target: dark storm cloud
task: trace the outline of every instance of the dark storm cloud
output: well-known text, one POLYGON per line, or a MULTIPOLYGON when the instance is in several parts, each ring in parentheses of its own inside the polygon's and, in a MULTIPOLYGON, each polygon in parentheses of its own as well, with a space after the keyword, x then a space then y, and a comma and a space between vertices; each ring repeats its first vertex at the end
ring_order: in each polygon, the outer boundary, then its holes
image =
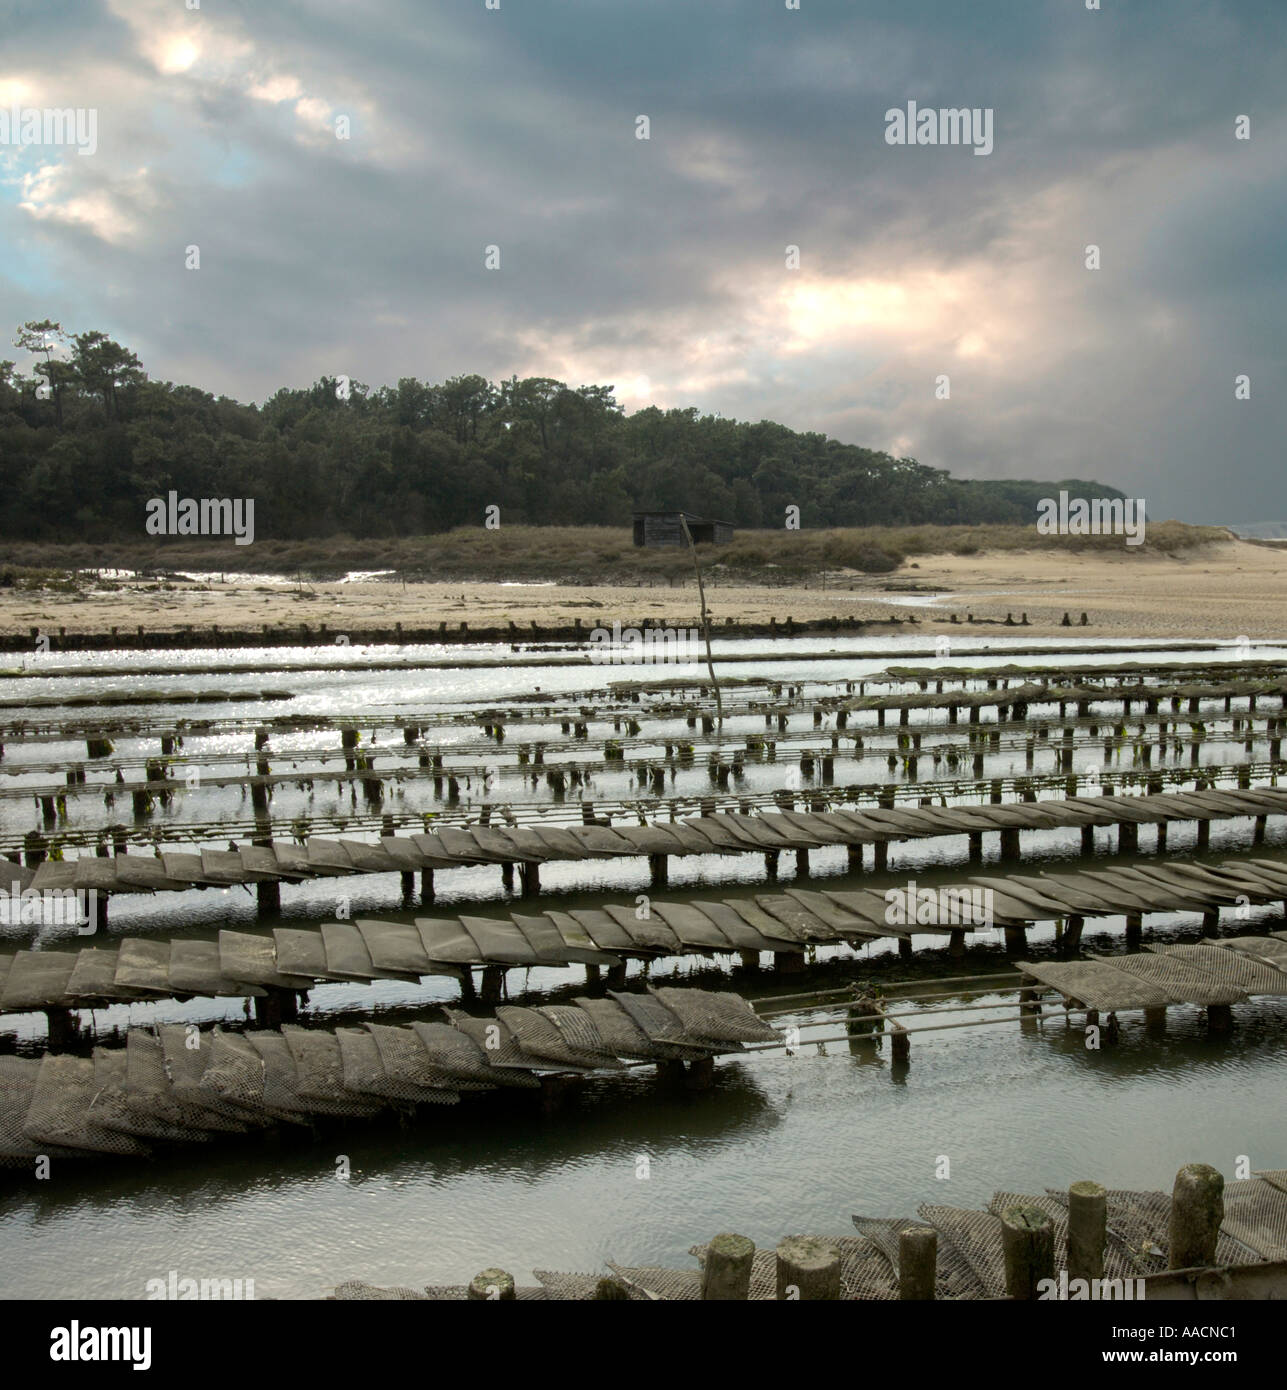
POLYGON ((0 78, 25 83, 30 103, 98 105, 102 148, 96 159, 2 157, 0 313, 104 328, 138 348, 151 373, 250 398, 336 371, 370 383, 475 370, 614 382, 630 408, 653 400, 821 429, 969 475, 1094 476, 1150 498, 1150 514, 1230 521, 1287 514, 1281 495, 1284 115, 1280 76, 1287 17, 1282 5, 1032 3, 861 4, 805 0, 797 13, 772 0, 522 3, 217 5, 190 12, 169 0, 88 7, 78 27, 44 5, 19 12, 0 78), (907 103, 994 108, 994 152, 886 145, 884 112, 907 103), (1233 403, 1235 373, 1252 375, 1252 401, 1233 403), (1233 141, 1237 114, 1252 115, 1253 140, 1233 141), (1084 269, 1084 246, 1100 245, 1104 269, 1084 269), (201 271, 183 269, 188 244, 201 246, 201 271), (484 247, 501 247, 501 270, 484 270, 484 247), (801 270, 784 268, 786 245, 800 246, 801 270), (951 376, 951 400, 934 399, 938 375, 951 376), (651 140, 634 139, 638 114, 651 119, 651 140), (351 120, 352 139, 334 139, 336 116, 351 120))

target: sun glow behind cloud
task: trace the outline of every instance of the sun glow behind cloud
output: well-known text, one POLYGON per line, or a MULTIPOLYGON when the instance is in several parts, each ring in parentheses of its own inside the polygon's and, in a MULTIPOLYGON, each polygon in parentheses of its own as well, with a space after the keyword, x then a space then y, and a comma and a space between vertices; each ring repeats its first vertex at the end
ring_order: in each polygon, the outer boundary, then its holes
MULTIPOLYGON (((957 59, 969 36, 949 0, 877 24, 843 6, 791 39, 750 0, 734 25, 673 0, 566 16, 447 14, 435 26, 404 25, 395 0, 373 0, 378 24, 340 0, 316 0, 305 27, 273 10, 185 9, 182 0, 107 0, 107 18, 77 46, 35 19, 4 61, 0 104, 93 105, 101 114, 96 158, 56 149, 0 150, 0 238, 18 246, 23 277, 0 283, 12 319, 49 315, 113 332, 139 350, 152 373, 252 398, 340 370, 372 383, 473 371, 613 384, 626 407, 678 406, 820 430, 966 472, 1064 477, 1093 457, 1135 458, 1155 440, 1154 477, 1173 470, 1173 456, 1210 454, 1208 435, 1234 437, 1213 404, 1236 369, 1271 377, 1281 295, 1272 244, 1283 124, 1265 45, 1238 43, 1245 105, 1256 109, 1255 140, 1234 147, 1225 92, 1207 79, 1200 39, 1211 24, 1242 25, 1221 0, 1174 0, 1174 29, 1082 34, 1090 50, 1049 46, 1060 19, 1035 6, 1016 21, 1016 40, 1034 64, 1022 82, 986 54, 964 75, 998 103, 995 155, 889 148, 881 115, 907 85, 957 59), (176 275, 190 241, 204 241, 201 275, 176 275), (1163 120, 1149 94, 1170 87, 1188 98, 1163 120), (1103 272, 1084 269, 1085 242, 1103 242, 1103 272), (483 248, 501 245, 503 270, 484 272, 483 248), (635 140, 637 113, 652 112, 652 140, 635 140), (673 18, 691 25, 693 44, 675 44, 673 18), (938 376, 951 376, 951 403, 934 395, 938 376), (800 245, 801 269, 784 266, 786 245, 800 245), (248 342, 248 316, 268 326, 248 342), (335 139, 341 114, 354 138, 335 139), (94 253, 111 248, 109 275, 94 253)), ((1260 391, 1241 417, 1262 421, 1243 458, 1278 439, 1271 393, 1260 391)), ((1194 492, 1219 493, 1194 462, 1194 492)))

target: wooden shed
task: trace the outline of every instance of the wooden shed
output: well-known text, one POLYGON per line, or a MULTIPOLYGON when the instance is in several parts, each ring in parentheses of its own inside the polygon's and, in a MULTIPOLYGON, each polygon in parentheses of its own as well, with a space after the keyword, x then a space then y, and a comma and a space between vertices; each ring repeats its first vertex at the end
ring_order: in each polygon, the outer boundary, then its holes
POLYGON ((633 512, 633 539, 635 545, 649 547, 682 546, 686 544, 681 519, 686 520, 694 543, 724 544, 732 540, 735 527, 730 523, 680 511, 664 512, 633 512))

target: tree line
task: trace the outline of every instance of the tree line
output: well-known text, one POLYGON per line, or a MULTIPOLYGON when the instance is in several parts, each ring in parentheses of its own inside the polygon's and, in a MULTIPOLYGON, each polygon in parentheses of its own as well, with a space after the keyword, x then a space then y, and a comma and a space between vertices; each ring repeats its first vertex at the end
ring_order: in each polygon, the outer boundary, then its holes
POLYGON ((683 509, 750 528, 782 528, 793 507, 803 528, 927 524, 1033 523, 1038 499, 1062 488, 1104 498, 1122 495, 1098 483, 960 480, 941 469, 768 421, 735 421, 685 408, 624 411, 608 385, 570 386, 546 376, 493 382, 471 373, 434 385, 409 376, 377 390, 344 378, 324 377, 305 389, 282 388, 258 406, 188 386, 149 379, 136 354, 99 331, 72 334, 46 319, 25 323, 14 338, 32 362, 27 370, 0 359, 0 534, 12 538, 106 542, 143 539, 146 503, 156 496, 254 498, 257 537, 291 540, 341 535, 369 538, 417 535, 482 523, 486 507, 499 506, 502 524, 627 525, 633 510, 683 509))

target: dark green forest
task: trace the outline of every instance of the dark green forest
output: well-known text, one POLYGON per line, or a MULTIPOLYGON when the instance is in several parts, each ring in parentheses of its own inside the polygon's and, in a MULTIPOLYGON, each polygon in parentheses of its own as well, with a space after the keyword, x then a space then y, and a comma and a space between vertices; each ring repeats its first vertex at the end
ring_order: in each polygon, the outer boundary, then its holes
POLYGON ((254 498, 257 538, 399 537, 481 524, 486 506, 498 505, 505 525, 626 525, 633 509, 683 509, 731 521, 741 528, 782 528, 789 505, 799 507, 801 528, 928 524, 1033 523, 1037 499, 1061 487, 1080 495, 1121 496, 1100 483, 958 480, 944 470, 769 422, 737 422, 687 409, 622 411, 610 386, 570 386, 544 376, 493 383, 475 374, 432 385, 408 376, 379 389, 325 377, 307 389, 280 389, 259 407, 147 376, 136 354, 99 332, 67 334, 54 322, 24 324, 14 342, 33 359, 27 372, 0 360, 0 534, 10 539, 100 542, 142 539, 147 499, 160 496, 254 498))

